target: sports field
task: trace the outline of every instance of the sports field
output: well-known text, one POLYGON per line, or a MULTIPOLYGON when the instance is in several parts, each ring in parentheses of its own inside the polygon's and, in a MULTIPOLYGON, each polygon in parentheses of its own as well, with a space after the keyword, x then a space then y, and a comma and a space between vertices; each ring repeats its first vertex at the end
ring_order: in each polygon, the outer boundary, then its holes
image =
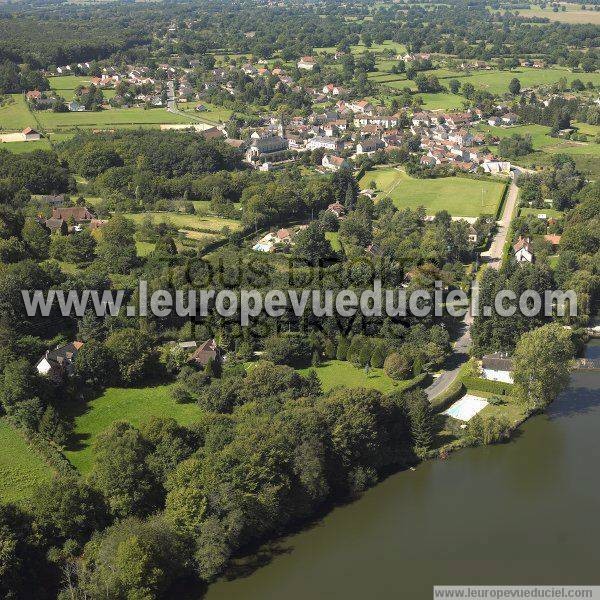
POLYGON ((416 208, 420 206, 424 206, 428 214, 434 214, 439 211, 446 210, 453 216, 468 217, 476 217, 481 214, 495 214, 502 196, 505 184, 499 181, 491 180, 477 180, 464 177, 451 177, 432 179, 417 179, 407 175, 403 170, 388 167, 381 169, 374 169, 367 172, 359 182, 362 189, 370 188, 372 180, 377 184, 377 199, 389 196, 398 208, 416 208))
POLYGON ((17 432, 9 426, 5 419, 0 418, 0 502, 17 502, 25 499, 32 494, 38 484, 48 481, 52 478, 52 471, 30 448, 17 432))
POLYGON ((64 454, 81 473, 87 473, 91 470, 93 461, 93 443, 97 435, 109 427, 114 421, 126 420, 136 427, 153 416, 175 418, 180 424, 189 424, 198 420, 201 415, 199 407, 195 404, 176 404, 170 394, 170 386, 163 385, 146 388, 109 388, 100 396, 83 407, 74 407, 76 447, 69 448, 64 454), (77 409, 81 409, 78 415, 77 409))

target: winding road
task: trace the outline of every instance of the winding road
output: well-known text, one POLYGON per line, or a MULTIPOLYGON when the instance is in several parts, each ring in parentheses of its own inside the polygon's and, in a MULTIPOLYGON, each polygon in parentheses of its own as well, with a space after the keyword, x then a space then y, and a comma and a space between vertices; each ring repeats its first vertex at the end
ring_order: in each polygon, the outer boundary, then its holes
MULTIPOLYGON (((455 380, 458 375, 460 368, 469 358, 469 350, 471 343, 470 327, 474 318, 469 310, 463 322, 461 333, 453 346, 453 353, 447 360, 445 370, 424 390, 430 401, 446 391, 455 380)), ((499 269, 502 262, 502 254, 506 241, 512 217, 516 206, 518 195, 518 188, 515 182, 522 170, 516 167, 511 174, 511 181, 507 194, 501 219, 497 223, 497 231, 488 250, 480 255, 483 261, 494 269, 499 269)))

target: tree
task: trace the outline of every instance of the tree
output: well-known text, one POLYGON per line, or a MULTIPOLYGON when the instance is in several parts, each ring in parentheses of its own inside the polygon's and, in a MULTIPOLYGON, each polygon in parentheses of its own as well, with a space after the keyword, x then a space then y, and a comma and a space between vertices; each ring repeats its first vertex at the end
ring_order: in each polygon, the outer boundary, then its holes
POLYGON ((347 356, 349 347, 349 343, 346 337, 342 337, 339 338, 336 350, 336 356, 335 356, 337 360, 343 361, 347 360, 347 356))
POLYGON ((50 239, 48 234, 44 227, 33 219, 28 218, 25 221, 22 232, 22 238, 32 255, 38 260, 43 260, 48 258, 50 239))
POLYGON ((46 558, 46 551, 34 529, 31 517, 15 506, 9 504, 0 506, 0 539, 1 543, 0 562, 0 597, 8 599, 18 599, 37 598, 44 600, 56 597, 56 590, 57 578, 46 558))
POLYGON ((383 368, 386 357, 386 353, 383 344, 378 343, 375 347, 370 359, 370 363, 373 368, 383 368))
POLYGON ((45 438, 52 441, 60 446, 66 445, 70 435, 70 428, 68 423, 61 418, 53 406, 48 405, 45 410, 39 422, 38 429, 39 433, 45 438))
POLYGON ((104 499, 101 494, 79 478, 70 476, 53 478, 50 482, 39 486, 29 502, 29 508, 34 517, 37 526, 51 545, 60 546, 68 540, 72 540, 83 545, 91 536, 94 531, 105 529, 109 522, 108 508, 104 499))
POLYGON ((135 229, 133 222, 119 215, 116 215, 110 219, 108 223, 102 228, 102 239, 98 245, 97 252, 99 257, 104 263, 110 271, 122 274, 128 274, 138 263, 137 251, 134 237, 135 229))
POLYGON ((509 92, 513 95, 518 95, 521 89, 521 84, 519 79, 518 78, 514 78, 510 81, 509 86, 509 92))
POLYGON ((146 521, 133 518, 124 520, 112 526, 87 545, 84 550, 82 563, 89 576, 80 583, 80 594, 76 597, 99 597, 124 598, 140 600, 173 597, 178 595, 170 590, 172 584, 179 578, 190 575, 188 566, 191 561, 191 551, 183 538, 162 518, 155 517, 146 521))
POLYGON ((89 480, 95 488, 102 492, 107 500, 111 512, 115 517, 122 518, 134 515, 144 516, 149 514, 158 507, 160 496, 160 488, 147 463, 151 450, 150 444, 142 438, 140 432, 128 423, 117 421, 98 436, 94 444, 95 461, 89 480))
POLYGON ((117 363, 109 349, 99 341, 93 340, 88 340, 82 347, 77 354, 74 363, 74 375, 82 382, 93 387, 101 387, 110 383, 113 378, 117 363))
POLYGON ((433 441, 433 413, 430 402, 424 391, 419 389, 406 393, 403 397, 407 411, 409 421, 412 440, 416 453, 420 454, 430 448, 433 441))
POLYGON ((385 359, 384 366, 384 371, 391 379, 398 380, 406 379, 410 377, 412 373, 412 362, 406 353, 398 353, 396 352, 391 354, 385 359))
POLYGON ((461 85, 459 81, 455 79, 451 79, 448 84, 450 89, 451 93, 456 94, 458 94, 461 85))
POLYGON ((131 384, 142 380, 150 374, 155 363, 156 356, 153 350, 153 340, 151 336, 139 330, 131 328, 125 328, 114 332, 108 336, 105 346, 111 354, 113 359, 117 364, 120 377, 124 383, 131 384))
POLYGON ((570 363, 574 355, 574 348, 569 330, 565 330, 558 323, 552 323, 533 330, 523 335, 517 344, 513 358, 514 368, 514 382, 518 397, 532 409, 542 409, 552 402, 568 383, 570 375, 570 363))
POLYGON ((294 257, 308 263, 315 264, 330 257, 332 252, 330 242, 326 239, 324 231, 320 223, 315 221, 310 223, 308 227, 298 233, 295 237, 292 253, 294 257))
POLYGON ((295 366, 305 366, 310 364, 312 353, 311 345, 305 337, 299 334, 286 334, 272 336, 265 340, 265 349, 264 358, 276 364, 295 366))

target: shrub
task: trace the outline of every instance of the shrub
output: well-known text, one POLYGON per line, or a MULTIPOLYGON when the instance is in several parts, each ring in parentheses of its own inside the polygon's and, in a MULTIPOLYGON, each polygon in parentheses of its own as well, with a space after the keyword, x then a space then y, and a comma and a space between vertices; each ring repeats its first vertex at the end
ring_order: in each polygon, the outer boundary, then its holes
POLYGON ((384 371, 391 379, 398 380, 408 379, 412 373, 412 364, 410 359, 407 355, 398 353, 393 353, 387 357, 384 363, 384 371))
POLYGON ((511 395, 513 389, 513 385, 507 383, 492 381, 486 379, 474 377, 464 377, 462 381, 466 388, 470 390, 477 390, 494 394, 501 396, 511 395))

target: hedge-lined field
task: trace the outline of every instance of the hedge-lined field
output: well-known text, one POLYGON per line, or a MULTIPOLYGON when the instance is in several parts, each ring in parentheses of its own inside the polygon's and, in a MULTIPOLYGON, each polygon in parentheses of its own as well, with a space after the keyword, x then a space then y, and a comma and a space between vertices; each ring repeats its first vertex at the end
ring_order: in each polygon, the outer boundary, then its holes
POLYGON ((38 484, 48 481, 52 478, 52 471, 29 447, 23 439, 4 419, 0 418, 0 502, 17 502, 27 498, 32 494, 38 484))
POLYGON ((417 179, 410 176, 400 169, 390 168, 374 169, 366 172, 359 182, 362 189, 370 188, 372 180, 376 183, 378 192, 377 199, 389 196, 398 208, 416 208, 420 206, 424 206, 428 214, 434 214, 441 210, 447 210, 452 216, 475 217, 481 214, 495 214, 502 196, 505 184, 496 180, 477 180, 464 177, 450 177, 431 179, 417 179))

